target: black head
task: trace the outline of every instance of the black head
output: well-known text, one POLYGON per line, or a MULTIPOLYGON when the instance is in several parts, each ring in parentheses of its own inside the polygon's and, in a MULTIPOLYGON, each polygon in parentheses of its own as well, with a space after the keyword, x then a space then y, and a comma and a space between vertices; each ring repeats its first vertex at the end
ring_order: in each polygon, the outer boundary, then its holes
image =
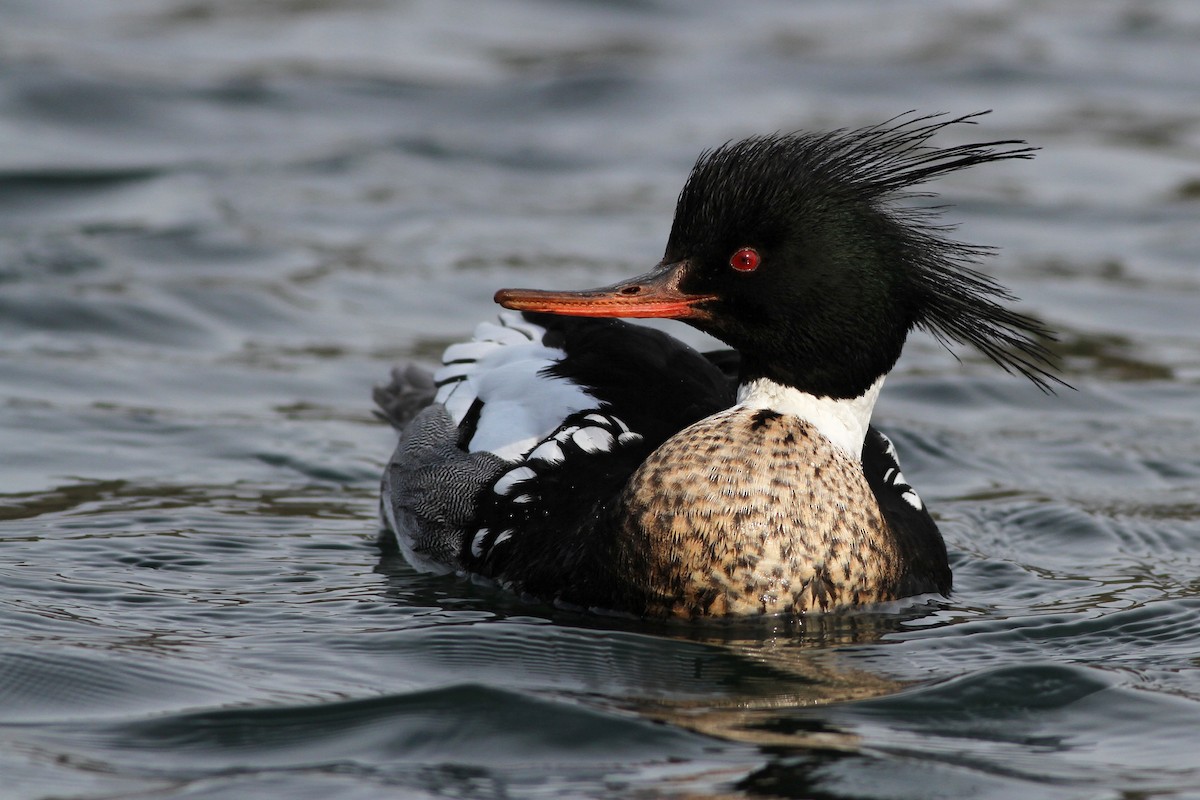
POLYGON ((1048 334, 1037 323, 1002 306, 1012 297, 990 278, 970 268, 988 250, 949 240, 933 218, 935 210, 900 207, 905 191, 943 174, 986 162, 1030 157, 1033 150, 1020 141, 995 141, 936 149, 926 142, 943 127, 970 120, 925 117, 823 134, 794 134, 757 137, 728 144, 700 156, 680 195, 663 263, 688 265, 678 285, 685 294, 715 296, 687 321, 738 349, 743 355, 743 379, 766 377, 822 396, 856 397, 895 365, 910 329, 921 326, 940 339, 971 343, 1006 369, 1014 370, 1047 388, 1048 353, 1036 340, 1048 334))
POLYGON ((912 328, 925 328, 940 340, 972 344, 1005 369, 1023 374, 1045 390, 1053 380, 1049 355, 1038 340, 1049 334, 1034 321, 1004 307, 1013 298, 991 279, 971 267, 988 249, 952 241, 934 217, 936 209, 903 207, 907 191, 941 175, 978 164, 1031 157, 1033 149, 1018 141, 996 141, 936 148, 926 142, 943 127, 972 121, 972 117, 906 117, 873 127, 820 134, 793 134, 758 137, 728 144, 700 156, 680 194, 665 256, 654 272, 613 286, 582 292, 503 289, 495 299, 509 308, 576 315, 680 318, 724 341, 742 353, 742 380, 766 377, 816 395, 844 398, 858 396, 893 367, 912 328))

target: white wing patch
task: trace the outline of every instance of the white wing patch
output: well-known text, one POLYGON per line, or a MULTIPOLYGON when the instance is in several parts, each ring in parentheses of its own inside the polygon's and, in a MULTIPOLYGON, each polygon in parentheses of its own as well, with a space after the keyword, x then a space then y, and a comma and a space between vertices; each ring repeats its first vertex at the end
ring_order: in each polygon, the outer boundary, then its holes
POLYGON ((516 313, 500 314, 499 323, 482 323, 475 329, 473 341, 451 345, 444 353, 442 368, 435 372, 434 379, 439 388, 434 402, 444 404, 456 424, 460 425, 478 398, 484 404, 468 449, 473 452, 487 450, 506 460, 518 460, 572 414, 596 407, 596 400, 582 387, 565 379, 545 376, 541 373, 564 357, 564 351, 541 344, 546 330, 526 321, 516 313))

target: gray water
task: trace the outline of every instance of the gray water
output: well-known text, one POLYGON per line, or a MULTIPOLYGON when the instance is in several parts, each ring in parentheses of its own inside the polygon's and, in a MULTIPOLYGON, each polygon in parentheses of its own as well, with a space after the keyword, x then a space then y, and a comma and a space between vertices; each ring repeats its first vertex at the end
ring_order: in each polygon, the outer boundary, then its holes
POLYGON ((1163 2, 775 2, 462 0, 0 0, 0 795, 15 798, 747 797, 1200 798, 1200 82, 1200 3, 1163 2), (979 127, 939 139, 1023 137, 1042 148, 1035 161, 986 166, 941 182, 961 238, 1001 248, 987 268, 1022 298, 1021 308, 1057 327, 1069 390, 1049 397, 964 350, 958 361, 928 338, 915 336, 884 391, 875 420, 897 442, 908 477, 935 511, 948 541, 957 584, 950 599, 807 620, 659 627, 558 612, 458 578, 423 576, 375 547, 377 477, 394 435, 370 415, 370 390, 399 361, 428 360, 493 312, 491 293, 504 285, 569 287, 601 284, 644 271, 661 256, 676 192, 698 151, 745 134, 872 124, 910 109, 963 113, 992 108, 979 127))

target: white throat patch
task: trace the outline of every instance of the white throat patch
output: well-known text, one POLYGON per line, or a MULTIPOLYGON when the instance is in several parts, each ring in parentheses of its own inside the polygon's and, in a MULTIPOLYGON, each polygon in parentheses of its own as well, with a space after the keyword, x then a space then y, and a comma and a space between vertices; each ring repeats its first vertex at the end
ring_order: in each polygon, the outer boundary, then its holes
POLYGON ((740 407, 771 410, 782 414, 796 416, 810 423, 828 440, 856 460, 860 460, 865 437, 874 406, 886 376, 882 376, 860 396, 852 399, 835 399, 827 397, 818 397, 764 378, 753 380, 738 387, 737 399, 740 407))

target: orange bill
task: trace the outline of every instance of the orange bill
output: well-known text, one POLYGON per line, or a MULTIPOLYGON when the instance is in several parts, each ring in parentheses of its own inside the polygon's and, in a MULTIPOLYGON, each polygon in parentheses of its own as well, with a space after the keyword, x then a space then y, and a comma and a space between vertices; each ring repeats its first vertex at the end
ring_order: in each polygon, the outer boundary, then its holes
POLYGON ((690 294, 681 290, 678 285, 686 275, 689 265, 685 260, 672 264, 663 265, 651 272, 633 279, 602 288, 578 291, 553 291, 526 289, 502 289, 495 294, 495 302, 509 309, 575 316, 602 317, 691 319, 707 318, 708 314, 701 304, 718 299, 716 294, 690 294))

